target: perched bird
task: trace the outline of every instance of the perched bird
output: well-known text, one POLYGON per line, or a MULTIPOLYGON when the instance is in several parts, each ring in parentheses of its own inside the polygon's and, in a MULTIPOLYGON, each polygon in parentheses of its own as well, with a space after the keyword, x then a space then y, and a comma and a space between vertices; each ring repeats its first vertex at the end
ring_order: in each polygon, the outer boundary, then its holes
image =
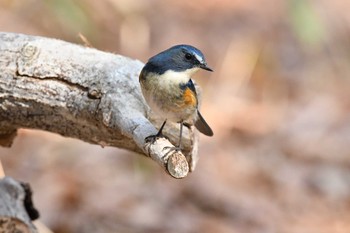
POLYGON ((168 120, 174 122, 180 123, 180 134, 179 145, 174 149, 181 150, 182 129, 184 124, 193 125, 202 133, 208 136, 213 136, 213 132, 200 113, 198 109, 198 96, 193 82, 190 77, 200 69, 210 71, 214 71, 207 66, 204 56, 201 51, 194 47, 189 45, 176 45, 150 58, 143 68, 140 74, 139 79, 144 98, 153 111, 164 118, 164 122, 156 135, 152 135, 146 138, 146 141, 151 140, 155 140, 155 138, 163 136, 162 131, 164 126, 168 120))

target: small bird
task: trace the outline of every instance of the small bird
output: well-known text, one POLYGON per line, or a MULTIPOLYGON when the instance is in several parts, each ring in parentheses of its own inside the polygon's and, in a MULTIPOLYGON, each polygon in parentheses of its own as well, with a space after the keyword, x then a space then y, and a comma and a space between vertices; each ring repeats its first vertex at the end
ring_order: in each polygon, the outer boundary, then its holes
POLYGON ((200 113, 198 109, 198 105, 199 101, 195 86, 191 78, 200 68, 212 72, 213 70, 207 66, 203 53, 198 49, 189 45, 176 45, 150 58, 143 68, 139 76, 139 80, 144 98, 153 111, 163 117, 164 121, 157 134, 147 137, 145 141, 153 141, 158 137, 163 137, 162 131, 164 126, 168 120, 174 122, 180 123, 180 134, 179 145, 174 149, 181 150, 182 129, 184 124, 193 125, 202 133, 208 136, 213 136, 213 132, 200 113))

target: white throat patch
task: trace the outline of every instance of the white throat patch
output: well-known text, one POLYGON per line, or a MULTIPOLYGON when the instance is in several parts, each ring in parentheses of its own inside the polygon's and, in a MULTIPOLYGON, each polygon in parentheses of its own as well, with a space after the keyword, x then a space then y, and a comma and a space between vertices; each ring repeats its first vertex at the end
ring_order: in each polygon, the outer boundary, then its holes
POLYGON ((161 75, 162 77, 160 78, 165 80, 163 81, 174 83, 187 83, 193 74, 194 74, 200 69, 196 67, 194 68, 188 69, 184 71, 179 72, 170 70, 166 71, 165 73, 161 75))

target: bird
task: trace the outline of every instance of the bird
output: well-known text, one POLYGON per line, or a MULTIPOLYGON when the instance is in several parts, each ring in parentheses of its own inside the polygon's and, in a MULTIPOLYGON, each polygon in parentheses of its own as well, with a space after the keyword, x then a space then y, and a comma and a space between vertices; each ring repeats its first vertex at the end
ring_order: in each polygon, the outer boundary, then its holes
POLYGON ((146 137, 146 142, 154 142, 156 138, 163 137, 162 131, 167 121, 180 123, 180 132, 178 145, 173 148, 181 151, 181 145, 183 125, 194 125, 203 134, 209 136, 213 136, 213 131, 203 117, 199 111, 199 99, 194 82, 191 78, 197 72, 201 69, 212 72, 214 71, 208 65, 202 52, 198 49, 190 45, 180 44, 171 47, 157 54, 149 59, 141 71, 139 76, 139 80, 143 96, 150 108, 164 120, 157 134, 146 137))

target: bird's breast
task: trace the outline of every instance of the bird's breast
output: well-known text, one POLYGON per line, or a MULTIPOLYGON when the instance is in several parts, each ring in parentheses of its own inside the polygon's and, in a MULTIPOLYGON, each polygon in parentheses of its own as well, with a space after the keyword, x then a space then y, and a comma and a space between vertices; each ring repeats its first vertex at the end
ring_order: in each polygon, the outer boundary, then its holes
POLYGON ((195 91, 190 88, 185 84, 189 82, 190 78, 189 76, 178 72, 168 71, 161 75, 149 73, 146 78, 139 79, 140 81, 144 97, 151 108, 154 111, 169 119, 169 120, 173 119, 177 121, 189 119, 196 112, 197 102, 197 97, 195 91))

